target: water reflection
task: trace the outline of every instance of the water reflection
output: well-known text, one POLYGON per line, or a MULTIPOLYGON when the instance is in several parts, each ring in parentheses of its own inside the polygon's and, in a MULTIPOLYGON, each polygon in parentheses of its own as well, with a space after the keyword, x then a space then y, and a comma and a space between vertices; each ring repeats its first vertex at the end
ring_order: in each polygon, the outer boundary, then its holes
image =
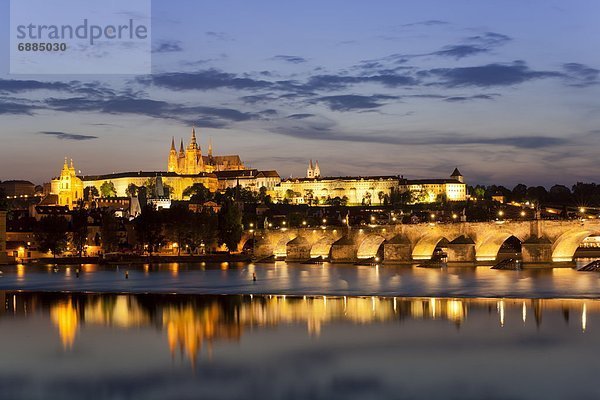
POLYGON ((49 315, 64 350, 71 351, 82 333, 82 326, 103 326, 128 329, 137 328, 157 328, 165 334, 165 346, 173 357, 177 355, 189 360, 193 366, 205 348, 209 356, 213 345, 217 341, 239 341, 247 330, 290 325, 304 325, 309 336, 318 337, 328 324, 348 323, 362 325, 396 322, 439 320, 460 327, 468 324, 470 314, 495 314, 500 327, 515 325, 514 321, 521 320, 520 325, 529 325, 528 312, 532 309, 536 327, 541 328, 544 313, 559 313, 568 325, 570 313, 581 314, 581 332, 588 330, 589 319, 600 312, 600 301, 556 299, 472 299, 432 298, 303 296, 299 297, 281 296, 236 295, 222 296, 79 294, 0 292, 5 305, 0 315, 4 319, 12 317, 49 315))

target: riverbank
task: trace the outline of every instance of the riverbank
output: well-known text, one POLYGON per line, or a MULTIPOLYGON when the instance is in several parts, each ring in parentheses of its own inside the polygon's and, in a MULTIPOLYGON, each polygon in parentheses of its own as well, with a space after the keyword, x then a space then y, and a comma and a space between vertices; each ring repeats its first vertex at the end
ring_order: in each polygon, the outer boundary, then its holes
POLYGON ((179 263, 187 263, 208 262, 212 263, 223 262, 251 262, 250 256, 243 254, 233 254, 219 253, 217 254, 212 254, 192 256, 162 255, 145 256, 129 255, 123 255, 104 259, 99 257, 68 257, 46 258, 22 260, 11 262, 7 265, 15 265, 19 264, 32 265, 63 265, 86 264, 106 264, 133 265, 138 264, 179 263))

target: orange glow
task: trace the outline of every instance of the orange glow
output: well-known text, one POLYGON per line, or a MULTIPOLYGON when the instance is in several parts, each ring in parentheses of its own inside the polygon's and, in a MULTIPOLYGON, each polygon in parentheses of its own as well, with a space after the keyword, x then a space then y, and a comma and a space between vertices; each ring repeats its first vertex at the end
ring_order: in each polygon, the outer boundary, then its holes
POLYGON ((78 327, 78 316, 77 311, 70 299, 66 302, 61 302, 55 305, 51 309, 51 316, 52 320, 58 328, 61 341, 64 349, 69 349, 73 347, 78 327))

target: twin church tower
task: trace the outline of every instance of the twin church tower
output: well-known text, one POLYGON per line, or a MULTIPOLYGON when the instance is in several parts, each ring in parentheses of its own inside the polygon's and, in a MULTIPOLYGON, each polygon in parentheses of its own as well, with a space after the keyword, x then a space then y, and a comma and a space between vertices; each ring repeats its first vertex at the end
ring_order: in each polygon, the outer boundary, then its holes
POLYGON ((197 142, 195 128, 193 128, 191 138, 187 148, 184 149, 184 142, 181 140, 179 152, 176 151, 174 138, 172 138, 171 146, 168 159, 168 166, 167 171, 182 175, 196 175, 202 173, 210 173, 215 171, 238 170, 242 170, 246 169, 238 155, 213 156, 212 141, 209 142, 207 155, 202 155, 202 151, 200 146, 197 142))

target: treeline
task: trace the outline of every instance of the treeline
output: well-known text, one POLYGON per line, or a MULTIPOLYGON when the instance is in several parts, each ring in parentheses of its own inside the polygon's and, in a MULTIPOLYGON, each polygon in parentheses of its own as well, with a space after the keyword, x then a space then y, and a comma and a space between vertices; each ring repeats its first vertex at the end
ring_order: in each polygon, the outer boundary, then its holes
POLYGON ((537 204, 563 205, 582 206, 582 205, 595 207, 600 206, 600 185, 593 183, 586 183, 578 182, 570 188, 566 186, 557 184, 549 188, 549 190, 542 186, 527 186, 523 184, 519 184, 511 189, 501 186, 494 185, 488 186, 479 185, 469 187, 469 192, 474 198, 491 200, 492 196, 503 195, 506 201, 523 202, 533 202, 537 204))

